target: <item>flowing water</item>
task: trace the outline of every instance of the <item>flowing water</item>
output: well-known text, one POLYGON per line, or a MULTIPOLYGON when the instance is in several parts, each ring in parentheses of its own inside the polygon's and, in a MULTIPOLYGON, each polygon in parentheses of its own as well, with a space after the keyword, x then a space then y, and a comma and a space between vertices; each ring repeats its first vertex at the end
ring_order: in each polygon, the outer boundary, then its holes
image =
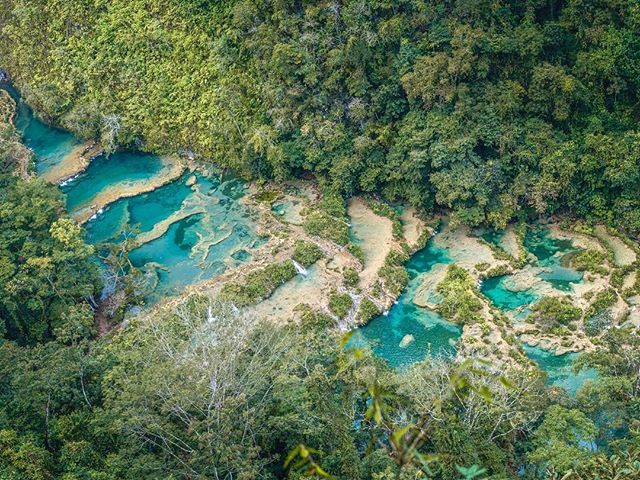
POLYGON ((12 86, 5 84, 0 84, 0 88, 7 90, 16 102, 17 108, 14 124, 21 135, 25 145, 35 152, 37 158, 36 167, 36 173, 41 174, 60 163, 62 159, 81 143, 75 136, 66 131, 49 126, 34 116, 30 108, 22 101, 18 92, 12 86))
POLYGON ((384 358, 391 367, 400 367, 422 360, 428 355, 438 355, 453 356, 455 352, 454 344, 461 334, 461 329, 430 310, 416 306, 412 300, 417 289, 421 286, 423 275, 427 275, 436 264, 448 264, 452 262, 446 250, 439 247, 431 240, 425 248, 416 253, 407 264, 409 279, 408 286, 387 314, 378 316, 356 331, 354 337, 355 341, 368 343, 376 354, 384 358))
MULTIPOLYGON (((93 159, 85 171, 61 187, 67 198, 67 208, 72 215, 82 211, 96 202, 107 204, 85 224, 87 242, 96 244, 122 241, 124 232, 138 239, 139 246, 130 252, 130 261, 143 272, 144 283, 142 295, 148 303, 154 303, 164 296, 177 293, 187 286, 213 277, 251 258, 251 251, 265 241, 256 235, 254 227, 256 218, 239 200, 244 194, 244 183, 236 177, 221 179, 219 173, 184 175, 172 182, 161 185, 161 177, 172 164, 160 156, 136 152, 120 152, 109 156, 101 155, 93 159), (138 189, 151 181, 162 186, 147 193, 135 194, 138 189), (125 198, 117 198, 124 192, 133 196, 125 198)), ((13 88, 6 87, 18 105, 15 123, 26 145, 34 151, 36 158, 36 172, 41 175, 58 164, 81 143, 70 133, 51 127, 37 119, 13 88)))
MULTIPOLYGON (((111 201, 85 225, 87 240, 92 243, 117 242, 123 238, 123 232, 132 231, 140 243, 130 254, 131 262, 143 272, 145 299, 151 304, 163 296, 177 293, 186 286, 211 278, 251 258, 251 251, 263 242, 254 232, 255 218, 238 200, 244 195, 244 184, 237 178, 220 179, 218 175, 187 174, 150 192, 111 201)), ((412 300, 423 279, 438 264, 445 265, 453 262, 446 251, 431 242, 408 261, 409 285, 390 311, 357 330, 354 341, 367 343, 393 367, 405 366, 431 355, 453 356, 461 330, 432 311, 415 305, 412 300)), ((137 152, 125 152, 95 158, 85 172, 62 187, 67 196, 68 209, 72 212, 84 208, 106 192, 139 182, 147 182, 161 174, 166 165, 161 157, 137 152)), ((41 175, 57 165, 81 143, 72 134, 49 126, 37 119, 12 87, 3 85, 16 100, 18 107, 15 123, 26 145, 34 151, 36 158, 36 172, 41 175)), ((559 290, 571 289, 571 284, 581 281, 582 275, 562 265, 562 256, 574 250, 569 241, 551 239, 543 230, 532 230, 524 241, 526 247, 546 270, 539 276, 559 290)), ((594 372, 588 370, 575 376, 570 369, 576 354, 556 356, 537 348, 525 347, 529 356, 547 372, 550 382, 574 392, 585 379, 594 377, 594 372)), ((483 291, 498 308, 508 310, 525 307, 537 298, 533 292, 513 292, 504 287, 504 277, 484 281, 483 291)), ((497 232, 487 232, 482 238, 498 245, 502 236, 497 232)), ((284 203, 273 207, 277 214, 286 215, 293 205, 284 203)))

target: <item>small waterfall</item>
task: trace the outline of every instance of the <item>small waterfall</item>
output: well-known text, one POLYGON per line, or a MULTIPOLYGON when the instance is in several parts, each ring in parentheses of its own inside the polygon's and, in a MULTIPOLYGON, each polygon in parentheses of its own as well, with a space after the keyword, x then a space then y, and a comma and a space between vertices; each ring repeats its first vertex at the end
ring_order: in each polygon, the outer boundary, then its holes
POLYGON ((308 271, 301 265, 296 261, 292 259, 292 262, 298 274, 300 274, 306 277, 308 275, 308 271))
POLYGON ((213 314, 212 306, 210 305, 208 306, 207 315, 207 319, 208 323, 212 323, 217 319, 213 314))

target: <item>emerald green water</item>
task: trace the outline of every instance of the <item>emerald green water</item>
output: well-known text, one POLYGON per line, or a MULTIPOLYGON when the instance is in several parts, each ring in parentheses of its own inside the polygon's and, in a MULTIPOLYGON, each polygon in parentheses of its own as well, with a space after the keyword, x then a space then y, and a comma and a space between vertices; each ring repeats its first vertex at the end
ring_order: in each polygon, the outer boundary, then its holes
MULTIPOLYGON (((187 286, 213 277, 251 258, 251 251, 265 241, 256 235, 254 227, 256 218, 239 200, 244 194, 244 183, 236 177, 220 178, 219 174, 199 174, 186 175, 151 192, 117 200, 108 205, 85 224, 87 241, 96 244, 122 241, 124 229, 135 229, 140 236, 157 231, 147 242, 130 252, 130 261, 144 273, 143 291, 139 292, 147 303, 154 303, 164 296, 178 293, 187 286)), ((139 152, 120 152, 109 156, 101 155, 93 159, 86 171, 60 188, 66 195, 68 210, 72 212, 92 204, 97 195, 107 190, 145 181, 157 176, 166 165, 161 157, 139 152)), ((7 86, 18 107, 15 123, 25 142, 34 152, 36 157, 36 171, 41 174, 57 164, 80 143, 73 135, 45 124, 36 118, 14 88, 7 86)))
POLYGON ((125 152, 108 155, 100 155, 92 160, 87 169, 78 177, 61 187, 67 198, 67 209, 72 212, 84 206, 89 205, 98 194, 115 185, 120 185, 147 180, 159 174, 164 165, 161 157, 154 155, 130 152, 125 152))
POLYGON ((209 279, 252 258, 250 251, 265 242, 254 231, 256 216, 236 200, 244 194, 243 182, 236 178, 229 178, 222 182, 218 177, 197 174, 193 176, 189 174, 152 192, 117 201, 88 224, 88 236, 93 242, 118 241, 124 228, 136 228, 140 235, 150 231, 162 222, 168 222, 168 227, 164 233, 131 251, 130 256, 133 265, 143 271, 146 279, 143 296, 148 303, 154 303, 164 296, 177 294, 187 286, 209 279))
POLYGON ((589 368, 583 369, 576 373, 573 370, 573 363, 580 354, 574 353, 569 353, 562 355, 556 355, 540 348, 524 345, 523 347, 528 356, 547 374, 547 383, 564 389, 573 396, 586 380, 593 380, 597 378, 597 374, 596 370, 589 368))
MULTIPOLYGON (((251 251, 263 242, 253 230, 255 218, 238 200, 244 195, 242 181, 233 178, 222 181, 217 177, 197 174, 194 185, 188 184, 189 174, 152 192, 116 201, 86 224, 88 242, 97 243, 119 241, 123 229, 136 227, 140 234, 151 232, 157 225, 167 223, 166 231, 131 252, 130 259, 144 274, 144 298, 151 304, 166 295, 177 293, 187 286, 215 276, 251 258, 251 251)), ((411 301, 424 276, 437 264, 452 263, 447 251, 430 243, 412 257, 407 266, 410 279, 408 287, 388 313, 377 317, 356 332, 355 341, 366 342, 393 367, 400 367, 423 359, 428 355, 453 355, 460 328, 448 322, 432 311, 417 306, 411 301), (408 334, 414 340, 402 348, 400 344, 408 334)), ((62 187, 67 196, 68 209, 73 210, 88 204, 103 190, 129 182, 144 181, 159 173, 163 165, 160 157, 141 153, 128 152, 94 158, 85 173, 62 187)), ((41 174, 56 165, 80 143, 73 135, 45 124, 36 118, 14 89, 3 85, 17 102, 18 109, 15 123, 26 145, 34 151, 36 158, 36 171, 41 174)), ((570 242, 551 239, 541 230, 532 230, 525 240, 525 246, 538 258, 540 265, 550 268, 540 276, 561 290, 582 279, 581 275, 562 266, 558 253, 572 250, 570 242)), ((588 378, 594 378, 594 372, 586 371, 574 376, 570 369, 574 354, 557 357, 542 350, 526 347, 527 353, 548 373, 550 382, 573 392, 588 378)), ((534 300, 529 292, 510 292, 504 288, 502 278, 487 280, 482 289, 499 308, 509 309, 521 307, 534 300)), ((486 232, 485 239, 493 243, 501 242, 498 232, 486 232)), ((273 209, 280 214, 285 214, 287 205, 278 205, 273 209)))
POLYGON ((362 327, 355 331, 354 342, 368 344, 376 354, 384 358, 391 367, 401 367, 422 360, 428 355, 438 355, 453 356, 455 352, 454 342, 460 337, 461 331, 459 327, 447 321, 434 312, 417 306, 412 302, 413 296, 422 283, 422 276, 426 274, 437 264, 450 264, 452 260, 445 249, 440 248, 430 241, 426 247, 415 254, 407 264, 409 279, 408 286, 387 314, 378 316, 362 327), (414 341, 404 347, 399 346, 405 335, 413 335, 414 341))
POLYGON ((20 132, 24 144, 32 150, 36 156, 36 173, 41 174, 58 164, 62 159, 81 143, 77 138, 70 133, 60 129, 54 128, 44 123, 34 116, 32 111, 21 98, 18 92, 11 85, 0 84, 0 88, 7 90, 17 104, 16 116, 14 122, 16 129, 20 132))
MULTIPOLYGON (((571 268, 563 266, 564 260, 577 251, 570 241, 550 237, 548 230, 541 228, 529 228, 524 243, 525 248, 537 258, 536 264, 544 269, 537 275, 540 279, 550 284, 554 289, 564 292, 571 292, 573 284, 581 282, 583 278, 583 274, 571 268)), ((514 291, 507 288, 510 276, 506 275, 488 279, 482 282, 481 290, 491 301, 495 306, 501 309, 511 311, 518 309, 524 311, 523 307, 530 305, 541 297, 533 290, 514 291)))
POLYGON ((513 310, 533 303, 540 297, 530 290, 516 291, 512 291, 505 287, 505 283, 508 279, 508 276, 500 276, 484 280, 481 286, 482 293, 487 296, 496 307, 503 310, 513 310))
POLYGON ((562 291, 571 291, 571 285, 582 281, 583 275, 582 273, 567 267, 563 266, 563 258, 577 251, 570 240, 558 239, 550 237, 548 230, 541 228, 529 228, 524 239, 524 245, 527 250, 537 257, 539 266, 546 269, 538 276, 549 283, 556 289, 562 291))

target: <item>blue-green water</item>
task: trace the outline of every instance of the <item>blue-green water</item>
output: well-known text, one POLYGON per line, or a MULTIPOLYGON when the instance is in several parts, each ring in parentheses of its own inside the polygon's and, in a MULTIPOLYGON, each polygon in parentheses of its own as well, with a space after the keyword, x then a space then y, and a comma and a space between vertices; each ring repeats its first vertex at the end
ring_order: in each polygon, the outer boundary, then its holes
POLYGON ((0 88, 7 90, 17 104, 16 116, 14 122, 16 129, 20 132, 24 144, 32 150, 36 156, 36 173, 41 174, 57 164, 76 147, 82 143, 70 133, 60 129, 54 128, 44 123, 34 116, 30 108, 24 103, 16 90, 11 85, 0 84, 0 88))
MULTIPOLYGON (((242 182, 232 178, 222 182, 217 178, 197 174, 195 186, 189 185, 185 176, 152 192, 116 201, 86 225, 88 241, 95 243, 117 241, 125 227, 136 227, 143 235, 178 212, 185 213, 170 223, 164 233, 132 251, 130 255, 132 263, 143 271, 146 284, 144 295, 148 302, 154 302, 162 296, 179 292, 186 286, 215 276, 234 266, 251 258, 251 250, 262 242, 254 232, 252 214, 237 201, 244 193, 242 182)), ((452 261, 447 252, 431 242, 413 257, 407 265, 410 281, 406 290, 387 314, 379 316, 357 331, 358 341, 368 342, 375 352, 396 368, 423 359, 427 355, 454 355, 454 343, 460 336, 460 329, 429 310, 418 307, 411 301, 424 276, 437 264, 448 264, 452 261), (407 334, 413 336, 413 341, 404 347, 399 346, 407 334)), ((129 152, 94 158, 85 173, 63 187, 70 211, 86 205, 103 190, 126 182, 143 181, 157 175, 163 166, 160 157, 129 152)), ((34 151, 36 158, 36 171, 41 174, 56 165, 80 143, 73 135, 45 124, 36 118, 14 89, 8 87, 9 91, 19 106, 15 122, 26 145, 34 151)), ((539 260, 541 265, 551 267, 542 277, 561 290, 582 279, 575 272, 562 266, 556 253, 572 250, 570 242, 550 239, 538 231, 532 231, 525 240, 525 245, 539 260)), ((541 350, 527 347, 527 353, 547 371, 550 382, 574 392, 585 379, 595 377, 589 370, 574 376, 571 370, 572 354, 557 357, 541 350)), ((484 290, 499 308, 508 309, 520 307, 533 300, 528 292, 509 293, 502 285, 502 278, 485 281, 484 290)), ((501 238, 497 232, 487 232, 485 240, 498 244, 501 238)), ((278 213, 284 213, 286 205, 278 205, 273 209, 278 213)))
POLYGON ((253 226, 257 217, 238 201, 244 191, 243 182, 236 178, 229 178, 221 183, 219 178, 196 174, 183 177, 152 192, 117 201, 88 224, 88 236, 93 242, 118 240, 123 229, 135 227, 139 234, 145 234, 161 223, 168 222, 168 227, 164 233, 133 250, 130 254, 132 264, 143 271, 146 279, 144 296, 148 303, 152 303, 167 295, 177 294, 187 286, 213 277, 250 259, 250 251, 260 245, 264 240, 256 236, 253 226))
POLYGON ((556 355, 540 348, 524 345, 524 349, 527 354, 547 375, 549 384, 563 388, 573 396, 586 380, 593 380, 597 378, 597 373, 594 369, 588 368, 583 369, 576 374, 573 370, 573 363, 580 354, 574 353, 569 353, 562 355, 556 355))
POLYGON ((128 198, 121 199, 108 206, 103 213, 99 215, 99 221, 89 221, 86 226, 88 240, 94 243, 104 242, 116 239, 126 225, 129 229, 136 225, 141 233, 148 232, 158 223, 166 219, 170 213, 179 210, 185 200, 193 191, 186 183, 187 175, 178 180, 163 186, 151 192, 128 198))
MULTIPOLYGON (((165 226, 147 242, 130 252, 130 261, 144 273, 143 291, 139 292, 149 304, 164 296, 180 292, 184 287, 213 277, 251 258, 251 250, 265 242, 254 232, 255 216, 239 200, 244 194, 244 183, 236 177, 221 179, 218 174, 197 174, 184 176, 151 192, 117 200, 106 207, 85 224, 87 241, 95 244, 122 241, 124 229, 133 229, 141 235, 148 234, 161 225, 165 226)), ((166 165, 161 157, 139 152, 123 152, 94 158, 84 173, 60 188, 66 194, 68 211, 75 211, 87 206, 100 194, 112 188, 145 181, 158 175, 166 165)), ((70 133, 49 126, 38 120, 12 87, 6 87, 19 106, 15 123, 25 142, 34 152, 36 157, 36 171, 41 174, 58 163, 81 143, 70 133)))
POLYGON ((355 332, 354 341, 368 343, 377 355, 383 357, 391 367, 401 367, 423 359, 428 355, 452 355, 456 352, 453 343, 460 337, 461 331, 459 327, 447 321, 434 312, 417 306, 411 301, 417 289, 422 283, 422 275, 428 274, 435 264, 448 264, 452 262, 446 250, 440 248, 430 241, 426 247, 415 254, 407 264, 407 270, 409 274, 409 284, 394 306, 390 310, 387 315, 380 315, 355 332), (399 346, 405 335, 413 335, 414 341, 404 347, 399 346))
MULTIPOLYGON (((571 268, 564 266, 565 259, 577 251, 569 240, 563 240, 550 237, 548 230, 541 228, 530 228, 525 236, 524 247, 537 258, 536 264, 544 269, 537 275, 540 279, 548 283, 558 291, 571 292, 573 284, 581 282, 583 278, 583 274, 571 268)), ((491 301, 497 307, 504 310, 512 311, 527 306, 539 299, 539 295, 533 290, 512 291, 507 288, 506 284, 509 280, 509 276, 505 275, 485 280, 480 289, 491 301)))
POLYGON ((549 231, 543 228, 529 228, 524 239, 524 247, 538 259, 537 265, 546 269, 539 274, 540 278, 548 282, 556 289, 562 291, 571 291, 571 285, 582 281, 583 275, 582 273, 567 267, 563 266, 563 259, 577 251, 570 240, 558 239, 549 236, 549 231))
POLYGON ((86 171, 69 183, 61 187, 67 198, 67 209, 72 212, 84 206, 89 205, 98 194, 113 186, 148 180, 159 174, 164 165, 162 158, 158 156, 134 152, 124 152, 110 155, 100 155, 92 160, 86 171))
POLYGON ((503 310, 513 310, 531 304, 537 300, 538 296, 533 292, 529 290, 517 291, 512 291, 506 288, 505 283, 508 279, 508 276, 500 276, 487 279, 483 281, 481 288, 482 293, 487 296, 496 307, 503 310))

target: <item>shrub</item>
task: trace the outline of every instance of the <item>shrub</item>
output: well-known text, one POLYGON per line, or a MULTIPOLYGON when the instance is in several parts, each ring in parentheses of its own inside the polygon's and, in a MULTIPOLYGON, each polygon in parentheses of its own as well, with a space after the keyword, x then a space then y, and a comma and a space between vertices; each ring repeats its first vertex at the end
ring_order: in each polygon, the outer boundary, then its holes
POLYGON ((260 192, 256 193, 253 197, 254 200, 261 203, 265 203, 270 205, 278 199, 281 195, 280 191, 272 190, 261 190, 260 192))
POLYGON ((617 295, 614 289, 608 287, 608 289, 601 291, 597 293, 593 302, 589 307, 587 311, 586 316, 588 318, 593 316, 605 309, 615 304, 617 299, 617 295))
POLYGON ((344 269, 343 274, 344 280, 346 285, 352 287, 358 286, 357 285, 359 281, 359 275, 357 271, 353 268, 352 267, 348 267, 344 269))
POLYGON ((494 267, 483 273, 482 278, 486 279, 501 276, 506 274, 510 272, 511 268, 508 264, 502 264, 494 267))
POLYGON ((482 272, 487 270, 489 268, 490 264, 486 262, 482 262, 477 264, 473 267, 479 272, 482 272))
POLYGON ((365 324, 373 318, 379 315, 380 312, 377 306, 373 301, 368 298, 365 298, 361 301, 359 310, 357 315, 356 320, 358 324, 365 324))
POLYGON ((379 277, 383 280, 386 288, 391 294, 397 296, 404 288, 407 285, 409 277, 404 265, 409 260, 409 256, 404 250, 391 250, 385 259, 385 263, 380 269, 378 273, 379 277))
POLYGON ((343 199, 336 195, 329 195, 324 197, 320 204, 318 209, 310 213, 305 220, 303 227, 308 234, 318 236, 329 239, 340 245, 346 245, 349 241, 349 228, 346 219, 346 210, 343 199))
POLYGON ((593 273, 597 273, 603 275, 607 275, 608 271, 604 264, 607 258, 607 254, 604 252, 592 249, 585 250, 577 254, 572 260, 572 265, 576 270, 583 271, 588 271, 593 273))
POLYGON ((294 245, 294 249, 292 257, 295 261, 306 267, 311 265, 323 257, 323 251, 314 243, 297 240, 294 245))
POLYGON ((358 245, 354 243, 350 242, 347 247, 348 251, 364 265, 365 258, 363 249, 358 245))
POLYGON ((532 313, 528 319, 544 327, 552 327, 557 324, 566 325, 580 319, 582 315, 582 310, 578 307, 574 306, 567 297, 555 297, 550 296, 540 299, 532 308, 532 313))
POLYGON ((445 278, 437 285, 437 290, 443 297, 443 301, 438 304, 438 312, 448 319, 461 324, 473 323, 483 320, 479 314, 482 309, 482 303, 476 293, 474 278, 464 269, 455 265, 451 265, 448 269, 445 278))
POLYGON ((267 266, 262 269, 250 272, 242 282, 230 283, 224 286, 221 292, 221 298, 230 301, 239 307, 251 305, 256 303, 269 297, 276 288, 292 278, 296 275, 296 271, 292 261, 287 261, 280 263, 275 263, 267 266))
POLYGON ((340 245, 344 245, 348 243, 348 227, 344 220, 332 217, 321 211, 314 211, 305 220, 303 227, 306 233, 328 239, 340 245))
POLYGON ((336 315, 341 319, 345 317, 349 312, 353 304, 353 301, 349 294, 339 292, 335 290, 330 294, 329 301, 329 309, 336 315))

